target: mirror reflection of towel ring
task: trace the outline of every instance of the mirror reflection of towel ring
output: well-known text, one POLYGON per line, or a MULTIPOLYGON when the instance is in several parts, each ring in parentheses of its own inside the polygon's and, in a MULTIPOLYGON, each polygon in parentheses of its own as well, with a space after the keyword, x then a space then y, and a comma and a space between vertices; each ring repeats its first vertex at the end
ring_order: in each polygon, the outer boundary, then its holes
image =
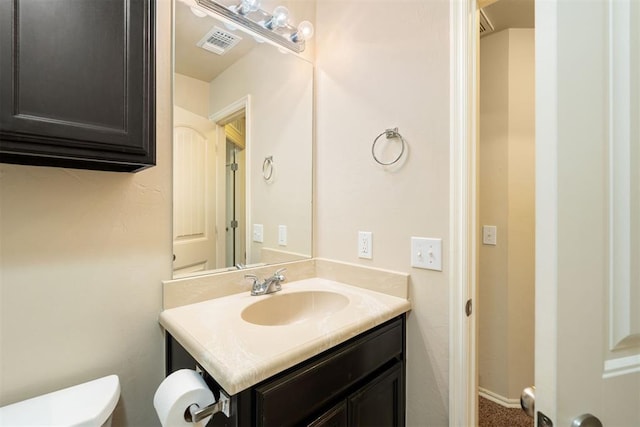
POLYGON ((268 181, 272 178, 274 165, 273 164, 273 156, 267 156, 269 157, 265 157, 262 168, 263 175, 264 181, 268 181))
POLYGON ((381 165, 386 166, 392 165, 398 162, 402 157, 405 151, 405 146, 406 142, 402 136, 398 131, 397 127, 393 129, 387 129, 375 138, 372 147, 372 155, 374 159, 377 163, 381 165), (375 153, 375 147, 379 140, 383 135, 386 135, 386 139, 399 138, 401 143, 401 150, 397 157, 393 160, 389 162, 384 162, 379 159, 378 158, 375 153))

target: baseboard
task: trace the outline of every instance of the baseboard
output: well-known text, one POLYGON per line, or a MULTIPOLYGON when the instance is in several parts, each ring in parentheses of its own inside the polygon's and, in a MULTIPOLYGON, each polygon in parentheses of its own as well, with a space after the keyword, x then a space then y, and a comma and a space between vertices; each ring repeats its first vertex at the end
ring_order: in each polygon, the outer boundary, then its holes
POLYGON ((516 408, 520 409, 521 408, 519 399, 510 399, 488 390, 480 387, 479 386, 478 391, 479 396, 483 397, 506 408, 516 408))

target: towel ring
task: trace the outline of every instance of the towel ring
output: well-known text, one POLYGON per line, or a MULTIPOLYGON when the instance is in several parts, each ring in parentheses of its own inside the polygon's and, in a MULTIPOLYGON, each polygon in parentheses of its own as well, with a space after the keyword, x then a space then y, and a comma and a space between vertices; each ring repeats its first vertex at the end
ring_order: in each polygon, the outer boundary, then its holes
POLYGON ((267 158, 266 156, 262 167, 263 177, 265 181, 269 181, 271 178, 273 174, 273 156, 268 156, 267 158))
POLYGON ((377 163, 381 165, 386 166, 392 165, 398 162, 402 157, 404 153, 406 143, 402 135, 398 131, 397 127, 393 129, 387 129, 375 138, 371 149, 373 158, 377 163), (379 159, 377 157, 375 153, 375 147, 379 140, 383 135, 386 135, 386 139, 399 138, 401 142, 401 150, 398 156, 393 160, 389 162, 383 162, 379 159))

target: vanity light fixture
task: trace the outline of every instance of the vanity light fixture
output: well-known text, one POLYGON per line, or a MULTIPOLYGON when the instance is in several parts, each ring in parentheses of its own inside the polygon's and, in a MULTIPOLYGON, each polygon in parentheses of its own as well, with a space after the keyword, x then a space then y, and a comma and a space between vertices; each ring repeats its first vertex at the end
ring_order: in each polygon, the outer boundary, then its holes
POLYGON ((288 24, 289 16, 289 10, 283 6, 279 6, 275 8, 270 19, 264 23, 264 27, 272 30, 283 27, 288 24))
POLYGON ((260 8, 260 0, 242 0, 239 5, 235 6, 231 6, 230 8, 241 15, 244 16, 252 12, 257 12, 260 8))
POLYGON ((310 21, 303 21, 297 26, 297 31, 291 34, 291 39, 293 42, 297 42, 301 40, 309 40, 313 36, 314 32, 314 28, 310 21))
POLYGON ((199 7, 214 12, 232 22, 238 24, 251 31, 256 36, 261 37, 294 52, 299 53, 305 49, 305 41, 310 39, 314 32, 313 25, 308 21, 301 22, 297 27, 289 23, 289 10, 283 6, 277 6, 271 14, 260 8, 260 0, 240 0, 237 4, 227 7, 214 0, 195 0, 199 7))
POLYGON ((201 18, 207 16, 207 13, 195 7, 191 7, 191 12, 196 16, 201 18))

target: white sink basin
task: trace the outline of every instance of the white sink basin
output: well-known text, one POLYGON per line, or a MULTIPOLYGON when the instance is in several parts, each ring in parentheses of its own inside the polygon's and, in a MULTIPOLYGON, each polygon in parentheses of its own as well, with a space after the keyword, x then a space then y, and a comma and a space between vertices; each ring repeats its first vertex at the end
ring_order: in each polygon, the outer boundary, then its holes
POLYGON ((244 321, 254 324, 264 326, 290 325, 310 321, 317 321, 341 310, 349 304, 349 298, 339 293, 327 291, 318 291, 314 290, 284 294, 272 294, 264 297, 248 306, 241 312, 241 316, 244 321))

